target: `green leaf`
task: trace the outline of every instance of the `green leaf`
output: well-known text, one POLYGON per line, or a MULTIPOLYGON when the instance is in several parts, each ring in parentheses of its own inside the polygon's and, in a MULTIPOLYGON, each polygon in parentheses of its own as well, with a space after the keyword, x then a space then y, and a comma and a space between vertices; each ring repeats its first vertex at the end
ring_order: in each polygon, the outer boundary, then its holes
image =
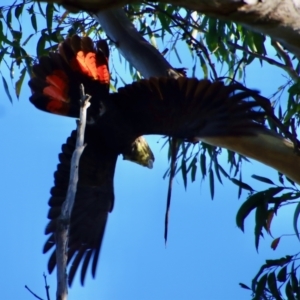
POLYGON ((207 45, 210 51, 213 52, 218 48, 218 39, 219 37, 217 33, 217 20, 214 18, 209 18, 208 23, 208 30, 206 35, 206 39, 207 45))
POLYGON ((37 2, 37 4, 39 8, 39 10, 41 14, 45 19, 46 17, 46 16, 43 10, 40 2, 37 2))
POLYGON ((208 68, 204 58, 203 57, 201 53, 199 53, 198 56, 200 60, 200 64, 203 72, 203 78, 208 78, 208 68))
POLYGON ((37 15, 33 14, 31 16, 31 22, 32 26, 35 31, 36 33, 37 31, 37 23, 36 16, 37 15))
POLYGON ((251 288, 246 285, 242 283, 239 283, 239 284, 241 288, 251 290, 251 288))
POLYGON ((181 162, 181 168, 183 180, 185 189, 187 188, 187 173, 186 162, 184 158, 183 158, 181 162))
POLYGON ((284 185, 284 181, 283 174, 282 174, 278 172, 279 180, 279 182, 283 185, 284 185))
POLYGON ((164 13, 157 13, 157 16, 160 21, 160 22, 162 26, 163 31, 162 32, 162 40, 164 36, 164 30, 166 30, 169 34, 173 35, 173 33, 170 27, 170 25, 171 19, 164 13))
POLYGON ((281 238, 279 237, 277 238, 276 238, 272 241, 271 246, 272 249, 275 250, 277 249, 275 248, 277 248, 281 238))
POLYGON ((3 37, 5 36, 3 32, 3 24, 1 20, 0 23, 0 40, 1 44, 3 41, 3 37))
POLYGON ((26 45, 29 41, 34 35, 35 34, 30 34, 25 40, 22 44, 22 46, 26 46, 26 45))
POLYGON ((255 294, 255 298, 253 299, 259 299, 257 300, 261 299, 261 297, 264 293, 265 288, 267 280, 267 275, 269 274, 264 274, 260 279, 257 284, 256 287, 255 294))
POLYGON ((288 93, 294 95, 300 94, 300 84, 299 79, 298 81, 290 86, 288 90, 288 93))
POLYGON ((253 209, 255 209, 265 198, 265 193, 263 192, 259 192, 255 194, 248 197, 246 201, 242 204, 237 213, 236 218, 236 223, 239 228, 243 231, 244 231, 244 222, 246 218, 250 213, 253 209))
POLYGON ((24 4, 20 4, 16 6, 15 12, 15 16, 18 20, 19 18, 22 13, 24 6, 24 4))
POLYGON ((256 250, 258 250, 260 237, 262 234, 262 230, 266 223, 266 221, 268 217, 268 203, 265 198, 256 209, 255 219, 256 223, 255 228, 254 234, 255 232, 255 244, 256 250))
POLYGON ((294 186, 295 186, 295 182, 286 176, 285 176, 288 181, 294 186))
POLYGON ((47 38, 45 34, 44 35, 43 33, 38 41, 36 49, 37 55, 38 56, 40 57, 41 56, 45 54, 45 49, 47 38))
POLYGON ((53 15, 54 9, 54 5, 50 3, 48 3, 46 7, 46 21, 48 33, 51 34, 52 29, 53 15))
POLYGON ((6 92, 6 94, 8 97, 11 103, 13 103, 13 101, 9 91, 8 85, 6 80, 1 73, 2 79, 2 80, 5 92, 6 92))
POLYGON ((23 59, 23 63, 24 61, 27 69, 27 71, 30 75, 31 74, 33 59, 32 57, 28 55, 26 51, 21 47, 20 49, 21 55, 23 59))
POLYGON ((293 267, 292 270, 290 274, 291 285, 294 293, 298 294, 299 292, 299 287, 297 278, 295 272, 296 272, 293 267))
POLYGON ((234 178, 230 178, 231 181, 238 186, 243 189, 245 189, 251 191, 251 192, 255 190, 252 189, 252 187, 245 183, 241 181, 234 178))
POLYGON ((285 187, 272 187, 267 190, 259 192, 248 197, 246 201, 242 204, 236 216, 236 222, 238 227, 243 231, 244 231, 244 221, 251 211, 257 207, 264 201, 265 201, 269 202, 277 193, 281 192, 284 188, 285 187))
POLYGON ((61 35, 61 31, 64 29, 62 27, 58 27, 54 29, 56 30, 54 31, 49 35, 49 39, 57 43, 61 42, 63 39, 61 35))
POLYGON ((174 50, 174 52, 180 64, 181 63, 182 63, 181 59, 178 52, 176 47, 175 47, 171 50, 174 50))
POLYGON ((287 257, 283 257, 279 259, 270 259, 266 260, 266 265, 267 267, 276 266, 283 266, 283 265, 288 263, 291 262, 291 261, 293 257, 291 256, 285 256, 287 257))
POLYGON ((271 188, 267 189, 269 190, 263 191, 267 194, 265 195, 270 199, 272 198, 277 194, 279 193, 286 188, 282 187, 273 187, 271 188))
POLYGON ((219 164, 216 157, 215 156, 214 162, 214 166, 215 172, 220 183, 223 184, 222 181, 219 171, 219 164))
POLYGON ((285 292, 288 299, 289 300, 296 300, 295 296, 294 295, 293 290, 289 281, 286 285, 285 292))
POLYGON ((293 220, 293 224, 294 230, 299 240, 300 240, 299 231, 298 232, 298 227, 297 225, 300 212, 300 203, 299 201, 294 212, 293 220))
POLYGON ((19 98, 21 90, 22 85, 26 74, 26 67, 24 67, 21 72, 21 74, 19 80, 16 82, 15 87, 16 94, 17 98, 19 98))
POLYGON ((229 178, 229 174, 225 171, 221 165, 218 165, 218 169, 220 170, 224 177, 229 178))
POLYGON ((287 266, 283 266, 285 267, 281 268, 277 275, 277 280, 280 282, 284 282, 286 281, 287 271, 287 266))
POLYGON ((265 40, 266 39, 264 35, 259 33, 251 32, 251 33, 253 37, 253 43, 255 46, 255 51, 262 55, 266 55, 267 54, 266 51, 264 44, 265 40))
POLYGON ((34 4, 35 6, 34 2, 30 7, 27 8, 27 10, 30 15, 34 13, 34 4))
POLYGON ((256 175, 252 175, 251 177, 259 181, 270 184, 274 185, 274 183, 268 178, 267 178, 260 176, 256 175))
POLYGON ((289 202, 289 200, 294 200, 299 199, 300 195, 300 192, 295 193, 293 192, 288 192, 290 193, 285 193, 278 197, 274 197, 268 201, 270 202, 268 203, 273 203, 275 204, 273 208, 275 212, 278 210, 283 202, 289 202))
POLYGON ((210 169, 209 173, 210 189, 211 197, 213 200, 214 196, 214 174, 212 169, 210 169))
MULTIPOLYGON (((242 187, 243 186, 239 185, 238 192, 238 199, 240 199, 242 192, 242 187)), ((242 182, 242 172, 240 172, 239 177, 239 182, 242 182)))
POLYGON ((281 121, 283 117, 281 105, 279 105, 278 110, 278 117, 281 121))
POLYGON ((200 164, 202 176, 203 179, 206 175, 206 155, 203 153, 201 153, 200 158, 200 164))
POLYGON ((258 278, 262 275, 266 268, 267 268, 266 265, 262 265, 259 270, 255 276, 252 280, 251 288, 254 292, 257 287, 257 282, 258 278))
POLYGON ((275 298, 277 300, 282 300, 280 293, 278 289, 276 279, 275 272, 271 272, 268 276, 267 282, 268 284, 268 286, 272 294, 275 298))
POLYGON ((196 179, 197 165, 197 159, 195 158, 194 157, 193 162, 191 169, 191 180, 193 183, 196 179))
POLYGON ((10 29, 11 29, 12 17, 12 12, 13 6, 10 6, 10 7, 7 13, 6 17, 6 21, 7 25, 9 28, 10 29))

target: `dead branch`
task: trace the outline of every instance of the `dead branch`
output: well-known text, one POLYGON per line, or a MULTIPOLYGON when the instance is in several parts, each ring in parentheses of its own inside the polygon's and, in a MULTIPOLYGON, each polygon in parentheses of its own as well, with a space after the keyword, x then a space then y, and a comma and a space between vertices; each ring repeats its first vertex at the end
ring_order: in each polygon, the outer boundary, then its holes
POLYGON ((91 97, 85 94, 83 84, 80 88, 81 94, 81 101, 80 118, 77 122, 77 134, 76 147, 72 156, 71 162, 70 179, 66 199, 62 206, 61 214, 57 221, 56 240, 56 250, 57 272, 57 287, 56 300, 67 300, 68 291, 67 274, 68 233, 69 233, 70 222, 72 210, 74 203, 77 187, 78 178, 79 160, 82 153, 86 145, 84 145, 84 135, 86 124, 87 109, 90 105, 89 101, 91 97))

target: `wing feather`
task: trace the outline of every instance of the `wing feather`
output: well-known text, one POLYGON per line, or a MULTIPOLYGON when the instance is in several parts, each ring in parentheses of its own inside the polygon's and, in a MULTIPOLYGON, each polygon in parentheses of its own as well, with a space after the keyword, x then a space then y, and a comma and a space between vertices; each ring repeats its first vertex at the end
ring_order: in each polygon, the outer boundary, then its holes
MULTIPOLYGON (((188 78, 182 77, 178 79, 168 78, 151 78, 148 80, 142 80, 126 86, 119 89, 117 94, 111 94, 110 99, 120 111, 124 112, 131 123, 131 127, 140 134, 159 134, 172 136, 187 139, 191 139, 195 137, 231 136, 242 135, 252 135, 255 129, 264 127, 261 123, 262 117, 266 114, 261 108, 258 92, 246 88, 240 84, 233 84, 226 86, 222 81, 211 82, 208 80, 198 80, 194 78, 188 78)), ((269 101, 264 98, 266 103, 269 101)))
MULTIPOLYGON (((81 264, 81 281, 83 285, 88 266, 91 261, 92 267, 92 275, 95 276, 97 263, 105 230, 108 214, 113 208, 114 197, 113 188, 113 179, 116 161, 118 153, 107 147, 99 135, 96 128, 92 126, 86 127, 85 142, 87 145, 82 155, 79 166, 79 178, 73 211, 71 218, 71 222, 68 251, 70 268, 69 283, 71 284, 81 264)), ((70 162, 72 154, 75 148, 76 134, 74 130, 66 143, 62 147, 62 152, 59 156, 60 162, 55 173, 55 185, 51 190, 51 197, 49 201, 50 208, 48 215, 50 221, 46 228, 46 234, 51 234, 46 242, 43 251, 47 252, 55 246, 55 241, 56 221, 61 211, 61 206, 65 198, 68 186, 70 162)), ((49 272, 52 272, 56 264, 55 252, 50 256, 48 267, 49 272)))

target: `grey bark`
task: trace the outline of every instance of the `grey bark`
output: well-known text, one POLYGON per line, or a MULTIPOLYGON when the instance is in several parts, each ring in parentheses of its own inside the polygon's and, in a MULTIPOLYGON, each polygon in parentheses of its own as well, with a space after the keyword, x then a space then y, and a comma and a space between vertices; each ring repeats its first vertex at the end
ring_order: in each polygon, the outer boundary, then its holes
POLYGON ((78 122, 77 120, 77 132, 76 147, 72 155, 70 173, 70 177, 66 199, 62 206, 61 214, 57 221, 58 223, 55 237, 56 249, 57 280, 57 285, 56 300, 67 300, 68 296, 67 264, 68 256, 68 240, 70 224, 71 215, 76 195, 78 178, 79 162, 82 153, 86 145, 84 143, 84 136, 86 124, 87 109, 90 105, 90 96, 86 97, 83 85, 81 85, 81 101, 82 105, 80 111, 80 117, 78 122))
POLYGON ((113 10, 109 10, 100 12, 95 14, 94 17, 101 25, 106 34, 115 44, 119 51, 130 64, 131 64, 146 78, 153 76, 168 76, 171 71, 172 67, 163 57, 158 50, 148 43, 138 32, 133 25, 128 19, 126 15, 122 9, 117 9, 113 10))
MULTIPOLYGON (((300 0, 162 0, 159 2, 165 2, 191 9, 207 15, 213 17, 242 24, 249 29, 269 36, 278 41, 291 52, 300 58, 300 0)), ((79 9, 94 12, 112 8, 121 7, 126 4, 140 2, 136 0, 47 0, 47 2, 53 2, 62 4, 75 11, 79 9)))

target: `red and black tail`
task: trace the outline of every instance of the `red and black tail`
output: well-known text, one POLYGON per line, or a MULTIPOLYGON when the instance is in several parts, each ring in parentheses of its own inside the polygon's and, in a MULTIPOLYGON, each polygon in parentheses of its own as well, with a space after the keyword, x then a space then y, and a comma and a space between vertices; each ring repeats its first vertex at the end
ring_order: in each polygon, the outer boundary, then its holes
POLYGON ((109 51, 107 43, 103 40, 98 41, 95 46, 92 40, 88 37, 80 37, 76 35, 67 39, 59 45, 58 52, 52 53, 39 59, 39 63, 33 66, 34 77, 28 82, 33 94, 29 99, 37 108, 50 113, 73 117, 79 117, 79 111, 80 107, 79 103, 80 95, 79 86, 83 83, 86 93, 92 96, 91 101, 91 106, 88 111, 89 116, 98 115, 100 101, 108 97, 110 77, 108 67, 108 61, 109 51))

